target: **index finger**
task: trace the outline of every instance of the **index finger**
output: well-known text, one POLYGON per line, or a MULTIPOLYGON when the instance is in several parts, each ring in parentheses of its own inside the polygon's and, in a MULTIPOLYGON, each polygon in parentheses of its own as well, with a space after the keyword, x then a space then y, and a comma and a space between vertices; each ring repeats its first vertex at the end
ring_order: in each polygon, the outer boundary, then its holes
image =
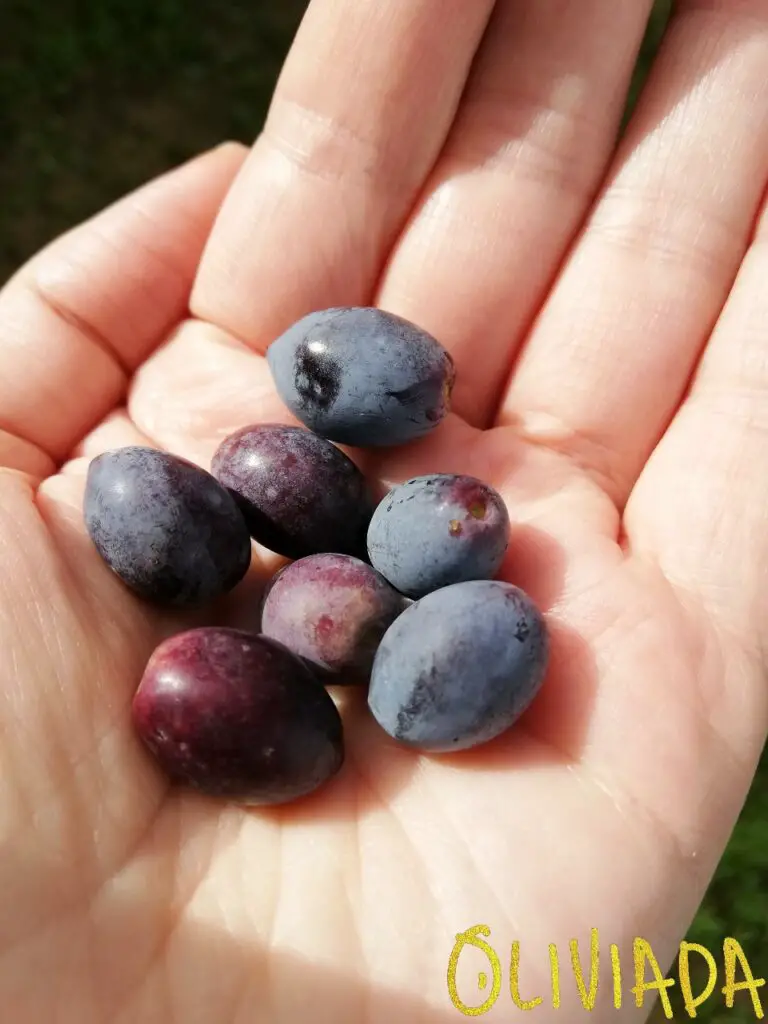
POLYGON ((321 306, 366 304, 371 298, 386 256, 442 146, 460 98, 472 60, 493 6, 493 0, 312 0, 281 75, 265 127, 226 200, 205 253, 192 298, 192 312, 261 350, 296 318, 321 306))

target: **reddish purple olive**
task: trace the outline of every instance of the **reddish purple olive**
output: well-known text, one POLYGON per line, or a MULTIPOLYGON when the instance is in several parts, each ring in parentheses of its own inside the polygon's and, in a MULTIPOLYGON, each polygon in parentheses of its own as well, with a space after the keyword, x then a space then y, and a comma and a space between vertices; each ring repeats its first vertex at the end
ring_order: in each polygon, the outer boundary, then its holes
POLYGON ((135 730, 170 779, 207 794, 244 804, 279 804, 299 798, 317 789, 339 771, 344 759, 342 721, 333 700, 303 661, 275 640, 233 629, 204 627, 178 634, 160 644, 151 656, 132 704, 135 730))
POLYGON ((327 553, 302 558, 282 569, 270 583, 263 601, 261 627, 263 633, 277 640, 307 661, 331 683, 364 684, 368 682, 373 659, 382 636, 409 602, 368 564, 348 555, 327 553))

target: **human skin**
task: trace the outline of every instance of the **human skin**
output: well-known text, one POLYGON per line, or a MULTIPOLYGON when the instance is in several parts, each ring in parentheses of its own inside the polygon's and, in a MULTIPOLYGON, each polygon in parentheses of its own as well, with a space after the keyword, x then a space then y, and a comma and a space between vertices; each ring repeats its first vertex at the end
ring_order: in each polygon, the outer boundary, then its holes
MULTIPOLYGON (((599 926, 604 964, 616 942, 626 968, 622 1010, 603 986, 591 1022, 643 1019, 631 993, 631 938, 645 937, 665 970, 700 901, 746 796, 768 727, 765 685, 768 548, 766 463, 768 274, 764 196, 768 171, 768 11, 762 0, 718 4, 681 0, 641 102, 614 153, 624 95, 649 3, 545 0, 436 0, 314 0, 288 60, 266 125, 250 154, 233 144, 200 157, 56 242, 8 283, 0 296, 0 888, 0 1001, 14 1023, 133 1024, 448 1023, 460 1018, 448 999, 446 972, 456 933, 483 922, 504 964, 512 941, 521 940, 523 996, 550 991, 547 943, 557 943, 568 965, 567 941, 599 926), (153 443, 205 465, 223 436, 253 420, 290 422, 273 393, 262 353, 272 339, 309 310, 371 301, 421 324, 451 350, 458 371, 453 414, 427 439, 370 465, 387 485, 427 472, 467 472, 489 481, 508 501, 514 529, 502 576, 525 588, 545 611, 552 638, 551 670, 536 703, 509 735, 464 756, 426 758, 394 746, 365 714, 364 693, 344 693, 348 761, 330 786, 301 804, 267 812, 245 811, 170 790, 130 730, 130 701, 152 647, 168 633, 199 621, 149 610, 128 594, 93 551, 80 509, 87 458, 116 444, 153 443)), ((561 1008, 539 1005, 536 1024, 580 1016, 575 984, 564 973, 561 1008)), ((487 1020, 508 1020, 513 1012, 506 971, 501 996, 487 1020)), ((480 1001, 476 967, 461 982, 464 1001, 480 1001)), ((237 616, 229 601, 216 614, 237 616)))

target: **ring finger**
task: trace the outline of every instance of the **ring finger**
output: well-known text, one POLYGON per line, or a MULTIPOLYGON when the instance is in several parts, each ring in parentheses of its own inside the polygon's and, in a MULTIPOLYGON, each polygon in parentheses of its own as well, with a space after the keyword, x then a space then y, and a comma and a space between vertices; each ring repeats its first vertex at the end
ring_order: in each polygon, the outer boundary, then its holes
POLYGON ((605 188, 579 242, 535 326, 513 376, 499 419, 530 441, 564 452, 595 478, 620 507, 676 409, 702 347, 726 299, 747 246, 768 172, 768 21, 764 0, 725 4, 687 0, 680 5, 605 188))

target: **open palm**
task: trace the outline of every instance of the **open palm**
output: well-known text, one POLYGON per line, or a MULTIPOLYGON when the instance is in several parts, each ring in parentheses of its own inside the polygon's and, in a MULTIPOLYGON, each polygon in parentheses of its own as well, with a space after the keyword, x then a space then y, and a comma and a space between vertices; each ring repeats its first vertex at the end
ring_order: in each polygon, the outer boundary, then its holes
MULTIPOLYGON (((232 1024, 442 1022, 460 1017, 448 998, 446 967, 457 933, 482 922, 507 969, 511 941, 521 940, 521 997, 544 996, 536 1020, 553 1019, 547 945, 579 938, 586 953, 591 927, 623 953, 626 980, 623 1014, 646 1016, 630 996, 632 936, 647 938, 665 970, 702 896, 742 804, 764 740, 768 472, 762 452, 768 415, 768 264, 759 211, 768 174, 768 20, 764 3, 680 3, 652 77, 618 150, 614 146, 629 78, 649 7, 647 0, 377 0, 314 0, 288 60, 264 131, 250 154, 231 143, 162 178, 47 248, 8 283, 0 299, 0 878, 0 1001, 16 1024, 41 1021, 232 1024), (149 652, 163 635, 204 618, 169 619, 135 602, 97 558, 81 523, 84 467, 95 452, 127 443, 154 443, 206 465, 222 436, 246 423, 289 419, 273 392, 262 351, 292 320, 317 307, 372 303, 413 319, 451 348, 458 370, 454 414, 428 439, 369 463, 386 483, 427 471, 467 471, 492 482, 508 501, 514 531, 503 575, 527 589, 547 612, 553 639, 552 666, 540 698, 513 732, 472 753, 431 759, 394 746, 366 714, 363 694, 346 692, 347 765, 326 789, 292 807, 249 812, 169 789, 130 731, 128 707, 149 652)), ((253 612, 247 583, 210 617, 246 625, 253 612)), ((489 964, 469 958, 458 974, 463 1001, 480 1004, 476 972, 489 964)), ((604 972, 597 1019, 620 1019, 604 972)), ((506 968, 504 988, 489 1019, 512 1019, 506 968)), ((562 1008, 579 1006, 574 979, 563 973, 562 1008)))

